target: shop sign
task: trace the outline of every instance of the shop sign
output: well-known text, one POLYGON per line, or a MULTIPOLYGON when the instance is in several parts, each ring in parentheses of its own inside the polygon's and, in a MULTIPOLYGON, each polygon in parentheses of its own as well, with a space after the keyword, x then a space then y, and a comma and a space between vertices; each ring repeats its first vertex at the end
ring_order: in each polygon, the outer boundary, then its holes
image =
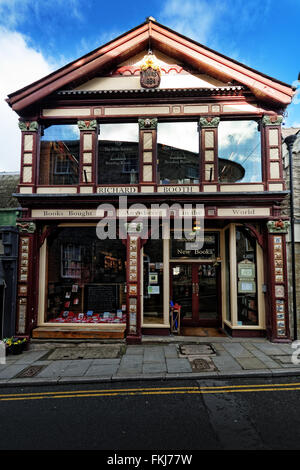
POLYGON ((97 188, 97 193, 104 194, 126 194, 137 193, 138 191, 138 187, 136 186, 118 186, 116 187, 112 186, 108 186, 104 187, 102 186, 97 188))
POLYGON ((270 214, 270 208, 253 208, 249 207, 247 208, 219 208, 217 211, 219 217, 260 217, 269 216, 270 214))
POLYGON ((206 232, 204 236, 204 241, 202 247, 198 249, 188 250, 186 248, 186 243, 191 241, 185 238, 179 239, 171 239, 171 259, 186 258, 214 259, 219 256, 219 232, 206 232))

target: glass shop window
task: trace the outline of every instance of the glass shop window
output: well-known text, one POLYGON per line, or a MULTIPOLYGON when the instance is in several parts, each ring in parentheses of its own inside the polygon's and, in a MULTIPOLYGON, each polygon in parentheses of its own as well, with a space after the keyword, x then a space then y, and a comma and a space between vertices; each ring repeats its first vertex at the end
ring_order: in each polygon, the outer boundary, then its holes
POLYGON ((77 125, 54 125, 45 129, 42 138, 41 136, 40 157, 39 184, 44 185, 70 185, 79 183, 79 165, 80 143, 80 137, 79 130, 77 125))
POLYGON ((257 287, 257 271, 256 248, 256 242, 253 237, 249 235, 245 229, 236 227, 236 239, 237 283, 237 304, 238 325, 258 325, 258 310, 257 287))
POLYGON ((158 123, 157 134, 158 183, 162 184, 199 184, 199 136, 196 122, 180 122, 172 123, 158 123))
POLYGON ((231 299, 230 278, 230 230, 226 228, 225 233, 225 271, 226 293, 226 318, 230 323, 231 321, 231 299))
POLYGON ((54 232, 48 239, 47 310, 45 321, 53 323, 126 323, 126 250, 121 240, 99 240, 96 235, 96 227, 77 228, 61 228, 54 232))
POLYGON ((253 120, 243 120, 241 121, 221 121, 218 128, 219 180, 222 183, 241 183, 262 182, 261 140, 260 133, 257 122, 253 120))
POLYGON ((116 184, 120 185, 135 184, 139 183, 139 133, 138 124, 132 123, 123 123, 119 124, 101 124, 98 145, 98 184, 116 184))
POLYGON ((144 324, 163 324, 163 240, 148 239, 147 243, 144 246, 143 269, 144 269, 143 286, 144 308, 144 324))

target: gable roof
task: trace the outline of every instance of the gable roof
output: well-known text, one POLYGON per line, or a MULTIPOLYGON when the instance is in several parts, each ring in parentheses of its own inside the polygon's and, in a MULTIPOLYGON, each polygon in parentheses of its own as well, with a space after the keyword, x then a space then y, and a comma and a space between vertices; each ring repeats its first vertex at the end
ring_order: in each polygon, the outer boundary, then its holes
POLYGON ((241 63, 229 58, 174 31, 151 18, 140 25, 113 40, 41 79, 9 95, 6 102, 18 113, 54 92, 67 87, 71 88, 76 84, 86 81, 116 65, 151 46, 181 62, 189 64, 193 68, 225 82, 234 80, 240 84, 247 86, 258 99, 270 102, 278 106, 287 106, 291 101, 294 91, 291 86, 257 71, 241 63))

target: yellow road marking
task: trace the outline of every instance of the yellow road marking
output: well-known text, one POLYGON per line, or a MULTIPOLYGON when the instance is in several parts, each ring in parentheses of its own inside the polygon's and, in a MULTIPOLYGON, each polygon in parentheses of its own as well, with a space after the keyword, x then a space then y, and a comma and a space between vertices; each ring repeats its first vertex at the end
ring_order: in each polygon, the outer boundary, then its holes
POLYGON ((300 386, 292 386, 300 384, 296 384, 279 384, 269 385, 265 384, 255 385, 244 385, 216 387, 208 387, 198 388, 196 387, 168 388, 128 389, 108 390, 56 392, 46 392, 32 395, 28 394, 1 395, 0 401, 10 401, 29 400, 53 398, 75 398, 98 397, 134 396, 141 395, 150 395, 195 394, 208 394, 258 392, 285 391, 296 391, 300 390, 300 386))
POLYGON ((12 397, 16 396, 19 397, 49 395, 77 394, 112 393, 121 392, 163 391, 176 391, 180 390, 184 391, 203 390, 216 390, 246 388, 260 388, 281 387, 300 386, 300 383, 296 382, 297 383, 273 384, 258 384, 234 385, 212 386, 208 386, 204 387, 200 386, 186 387, 162 387, 140 388, 121 388, 117 389, 91 390, 84 390, 45 392, 26 393, 6 394, 0 394, 0 398, 9 396, 12 397))

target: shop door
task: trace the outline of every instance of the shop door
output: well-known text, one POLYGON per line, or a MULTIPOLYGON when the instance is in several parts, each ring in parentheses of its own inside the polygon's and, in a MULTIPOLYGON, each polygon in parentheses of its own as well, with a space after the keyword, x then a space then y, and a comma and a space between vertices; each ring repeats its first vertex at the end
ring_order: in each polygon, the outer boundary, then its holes
POLYGON ((182 325, 191 326, 218 326, 221 324, 220 311, 220 273, 219 267, 208 263, 171 263, 171 295, 172 301, 181 305, 181 321, 182 325))

